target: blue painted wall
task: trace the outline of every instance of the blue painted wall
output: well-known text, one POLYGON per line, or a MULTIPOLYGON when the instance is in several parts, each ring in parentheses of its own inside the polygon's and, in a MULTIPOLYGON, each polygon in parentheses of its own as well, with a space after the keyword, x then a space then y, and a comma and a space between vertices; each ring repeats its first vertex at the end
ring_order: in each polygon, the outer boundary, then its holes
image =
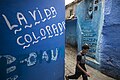
POLYGON ((77 29, 77 19, 72 19, 70 20, 66 20, 66 28, 65 37, 66 43, 70 44, 71 45, 76 47, 77 45, 77 31, 76 33, 77 29))
POLYGON ((103 29, 101 38, 100 45, 99 44, 100 48, 99 48, 100 50, 100 55, 101 71, 111 76, 117 78, 115 79, 120 80, 120 0, 106 0, 105 7, 105 17, 103 29))
MULTIPOLYGON (((78 5, 76 10, 76 14, 78 19, 78 32, 81 37, 78 38, 82 40, 77 40, 82 42, 77 44, 80 45, 84 45, 86 43, 90 45, 90 49, 89 53, 90 52, 89 56, 90 56, 97 59, 98 61, 99 59, 98 60, 99 56, 99 53, 96 54, 96 51, 98 39, 100 35, 102 29, 103 23, 103 12, 104 2, 100 0, 98 0, 98 1, 95 5, 95 0, 85 0, 81 1, 78 5)), ((81 50, 81 47, 78 47, 78 50, 81 50)))
POLYGON ((65 1, 63 0, 0 0, 0 80, 64 80, 64 60, 65 40, 65 1))
POLYGON ((100 64, 100 68, 101 72, 102 72, 117 79, 118 80, 120 80, 120 14, 120 0, 105 0, 105 3, 104 0, 97 0, 100 2, 98 3, 93 5, 92 3, 92 8, 96 9, 95 8, 97 5, 98 7, 98 9, 90 13, 89 14, 93 14, 93 18, 91 20, 89 15, 88 16, 88 8, 89 9, 91 5, 89 3, 94 1, 96 0, 84 0, 79 3, 76 10, 77 20, 77 36, 78 50, 81 50, 81 45, 85 43, 87 43, 92 47, 90 51, 92 53, 97 53, 94 55, 95 54, 91 55, 96 58, 96 59, 100 64), (89 36, 90 35, 92 36, 89 36))

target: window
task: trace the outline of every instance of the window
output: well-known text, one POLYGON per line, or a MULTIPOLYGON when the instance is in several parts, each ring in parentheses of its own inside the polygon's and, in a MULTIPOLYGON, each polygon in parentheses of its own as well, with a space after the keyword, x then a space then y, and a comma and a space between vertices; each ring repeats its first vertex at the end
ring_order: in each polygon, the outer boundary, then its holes
POLYGON ((94 11, 97 11, 98 10, 98 6, 95 6, 94 9, 94 11))
POLYGON ((95 0, 95 4, 97 4, 99 1, 100 0, 95 0))
POLYGON ((70 9, 70 16, 73 15, 73 9, 70 9))

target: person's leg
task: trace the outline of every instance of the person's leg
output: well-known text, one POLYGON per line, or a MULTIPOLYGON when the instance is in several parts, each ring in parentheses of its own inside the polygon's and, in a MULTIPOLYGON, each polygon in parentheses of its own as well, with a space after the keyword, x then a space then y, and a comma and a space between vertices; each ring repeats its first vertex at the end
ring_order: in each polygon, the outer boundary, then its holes
POLYGON ((79 75, 82 75, 82 72, 79 72, 76 68, 75 74, 74 75, 66 76, 66 80, 73 79, 77 79, 81 76, 79 75))
POLYGON ((88 78, 86 74, 82 74, 83 80, 88 80, 88 78))
POLYGON ((70 79, 78 79, 79 78, 81 74, 80 73, 76 73, 73 75, 67 76, 69 80, 70 79))
POLYGON ((80 72, 78 67, 76 66, 75 70, 75 74, 74 75, 66 76, 65 75, 66 80, 73 79, 77 79, 81 76, 79 75, 82 75, 82 72, 80 72))
POLYGON ((81 76, 79 75, 82 75, 82 73, 79 69, 77 65, 76 64, 75 73, 75 74, 67 77, 70 79, 77 79, 81 76))
POLYGON ((69 80, 68 76, 65 76, 66 80, 69 80))
MULTIPOLYGON (((83 80, 88 80, 88 76, 84 73, 82 73, 83 80)), ((82 66, 85 71, 87 71, 85 66, 86 65, 82 66)))

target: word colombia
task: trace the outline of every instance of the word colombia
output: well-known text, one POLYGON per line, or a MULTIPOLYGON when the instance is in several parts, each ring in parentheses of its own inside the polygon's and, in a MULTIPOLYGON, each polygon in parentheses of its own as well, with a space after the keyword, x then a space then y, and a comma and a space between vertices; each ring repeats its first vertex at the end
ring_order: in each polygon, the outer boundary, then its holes
POLYGON ((18 24, 11 24, 9 20, 5 14, 2 14, 2 16, 4 19, 7 25, 10 30, 10 31, 14 31, 15 36, 17 34, 19 34, 19 35, 16 40, 17 44, 23 47, 23 49, 27 49, 26 48, 30 47, 30 45, 38 43, 41 39, 41 41, 43 40, 54 37, 59 36, 63 34, 65 30, 65 21, 61 21, 57 23, 52 23, 50 26, 50 24, 48 25, 44 22, 49 21, 57 17, 57 13, 58 14, 55 7, 51 6, 53 7, 43 9, 43 11, 40 11, 37 7, 35 10, 29 11, 28 10, 28 15, 30 15, 30 16, 33 20, 34 23, 30 24, 29 25, 27 18, 22 14, 24 13, 18 12, 17 11, 17 16, 16 16, 18 21, 16 21, 20 23, 18 24), (45 23, 46 25, 47 26, 38 27, 35 27, 39 30, 37 34, 37 31, 33 32, 35 31, 28 30, 32 32, 26 33, 21 35, 19 33, 24 29, 31 29, 34 25, 34 27, 38 25, 39 26, 39 24, 42 24, 40 23, 45 23), (44 13, 41 13, 42 12, 44 13))

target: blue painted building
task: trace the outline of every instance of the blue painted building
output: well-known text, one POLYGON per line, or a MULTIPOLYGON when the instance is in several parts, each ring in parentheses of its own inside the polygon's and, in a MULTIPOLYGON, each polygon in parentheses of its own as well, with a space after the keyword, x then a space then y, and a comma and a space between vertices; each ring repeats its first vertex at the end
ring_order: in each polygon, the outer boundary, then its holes
POLYGON ((100 43, 98 44, 99 46, 98 50, 100 54, 100 68, 102 72, 106 73, 106 74, 116 78, 118 80, 120 80, 120 14, 119 16, 120 12, 120 0, 106 0, 105 5, 105 11, 104 16, 105 14, 104 24, 101 37, 100 39, 100 43))
MULTIPOLYGON (((89 44, 91 48, 90 51, 90 55, 87 56, 94 58, 99 64, 97 69, 98 69, 105 74, 115 78, 115 79, 120 80, 120 44, 120 14, 120 0, 86 0, 82 0, 78 5, 76 9, 77 23, 76 28, 68 29, 73 31, 71 32, 76 32, 71 34, 76 34, 76 37, 78 37, 73 39, 77 41, 78 49, 78 51, 81 50, 81 46, 85 43, 89 44), (75 30, 76 29, 78 30, 75 30)), ((96 67, 96 65, 91 63, 89 64, 93 66, 94 67, 96 67)), ((68 24, 69 23, 65 24, 68 25, 68 24)), ((67 26, 66 28, 68 28, 67 26)), ((70 37, 69 39, 71 39, 70 37)))

